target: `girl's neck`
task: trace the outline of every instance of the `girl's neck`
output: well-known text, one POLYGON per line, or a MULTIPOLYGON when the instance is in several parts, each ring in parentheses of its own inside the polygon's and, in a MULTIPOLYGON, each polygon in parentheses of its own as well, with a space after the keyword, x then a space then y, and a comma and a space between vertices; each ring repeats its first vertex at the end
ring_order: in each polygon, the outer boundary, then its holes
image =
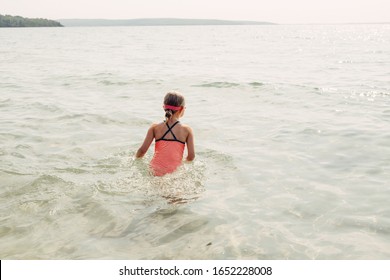
POLYGON ((178 121, 179 121, 179 118, 174 116, 173 116, 168 120, 167 121, 168 124, 173 124, 178 121))

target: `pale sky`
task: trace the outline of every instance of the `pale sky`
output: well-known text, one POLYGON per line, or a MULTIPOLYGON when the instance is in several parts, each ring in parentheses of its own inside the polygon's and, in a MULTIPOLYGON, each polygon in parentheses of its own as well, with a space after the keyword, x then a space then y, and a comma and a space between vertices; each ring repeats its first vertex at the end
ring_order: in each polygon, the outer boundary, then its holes
POLYGON ((26 17, 39 17, 51 19, 78 18, 129 19, 134 18, 165 18, 169 17, 181 18, 221 19, 267 21, 277 23, 330 23, 379 22, 390 22, 390 0, 0 0, 0 14, 18 15, 26 17))

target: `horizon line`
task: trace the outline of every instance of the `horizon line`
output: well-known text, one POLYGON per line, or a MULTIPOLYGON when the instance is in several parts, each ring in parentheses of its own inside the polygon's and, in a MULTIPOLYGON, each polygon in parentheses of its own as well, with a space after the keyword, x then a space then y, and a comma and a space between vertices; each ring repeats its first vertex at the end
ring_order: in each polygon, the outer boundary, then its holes
POLYGON ((265 21, 246 19, 229 19, 207 18, 191 18, 169 17, 151 17, 129 18, 97 18, 99 17, 93 18, 72 18, 61 18, 55 19, 56 21, 65 20, 87 20, 85 21, 91 20, 114 21, 140 20, 196 20, 203 21, 201 20, 208 21, 242 22, 255 23, 267 23, 271 25, 345 25, 352 24, 350 25, 357 24, 390 24, 390 21, 373 21, 343 22, 287 22, 283 23, 272 21, 265 21))
MULTIPOLYGON (((99 20, 114 21, 137 20, 148 20, 153 19, 170 20, 168 19, 175 20, 202 20, 221 21, 242 22, 263 23, 267 23, 271 25, 340 25, 369 24, 390 24, 390 21, 369 21, 347 22, 286 22, 282 23, 274 21, 265 21, 249 19, 230 19, 208 18, 197 18, 167 17, 150 17, 128 18, 103 18, 95 17, 97 18, 65 17, 55 19, 51 19, 56 21, 65 20, 99 20)), ((28 17, 17 15, 13 16, 17 16, 34 19, 50 19, 52 18, 38 17, 28 17)), ((1 15, 11 15, 6 13, 1 15)))
POLYGON ((252 22, 265 23, 263 22, 270 23, 280 25, 299 25, 303 24, 314 25, 329 25, 336 24, 334 25, 345 24, 390 24, 390 21, 369 21, 347 22, 286 22, 282 23, 274 21, 268 21, 248 19, 230 19, 208 18, 192 18, 170 17, 148 17, 126 18, 103 18, 95 17, 97 18, 66 17, 58 18, 54 20, 103 20, 112 21, 135 20, 140 20, 159 19, 164 20, 168 19, 175 20, 206 20, 221 21, 244 22, 252 22))

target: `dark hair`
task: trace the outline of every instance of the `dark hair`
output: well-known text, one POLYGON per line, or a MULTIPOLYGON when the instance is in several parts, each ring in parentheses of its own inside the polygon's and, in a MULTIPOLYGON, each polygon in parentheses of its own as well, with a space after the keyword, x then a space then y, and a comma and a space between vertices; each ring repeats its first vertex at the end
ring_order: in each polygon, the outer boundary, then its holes
MULTIPOLYGON (((164 105, 168 105, 177 107, 184 106, 185 106, 185 102, 184 98, 180 93, 176 92, 169 92, 165 95, 164 100, 164 105)), ((164 109, 165 111, 165 116, 166 120, 168 120, 177 112, 176 110, 168 109, 164 109)))

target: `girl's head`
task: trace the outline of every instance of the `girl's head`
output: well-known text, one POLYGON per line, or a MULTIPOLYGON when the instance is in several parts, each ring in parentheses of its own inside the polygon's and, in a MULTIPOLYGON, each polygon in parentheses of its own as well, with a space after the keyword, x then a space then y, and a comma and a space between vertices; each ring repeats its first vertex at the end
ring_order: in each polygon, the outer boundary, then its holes
POLYGON ((185 102, 184 98, 180 93, 174 92, 169 92, 165 95, 164 102, 164 106, 166 120, 169 120, 172 116, 178 112, 183 112, 184 106, 185 106, 185 102))

